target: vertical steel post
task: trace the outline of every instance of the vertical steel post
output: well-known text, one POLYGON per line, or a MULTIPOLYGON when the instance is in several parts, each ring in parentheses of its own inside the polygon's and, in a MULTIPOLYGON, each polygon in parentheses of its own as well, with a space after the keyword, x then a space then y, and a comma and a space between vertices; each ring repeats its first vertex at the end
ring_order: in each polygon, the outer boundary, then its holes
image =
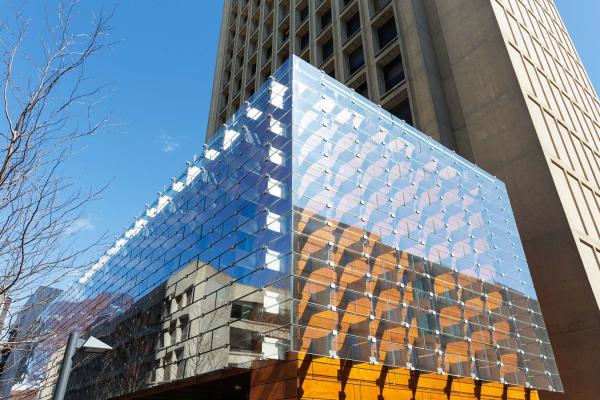
POLYGON ((53 395, 53 400, 63 400, 67 387, 68 381, 72 366, 73 357, 79 347, 79 336, 77 332, 71 332, 69 336, 62 362, 60 368, 59 375, 53 395))

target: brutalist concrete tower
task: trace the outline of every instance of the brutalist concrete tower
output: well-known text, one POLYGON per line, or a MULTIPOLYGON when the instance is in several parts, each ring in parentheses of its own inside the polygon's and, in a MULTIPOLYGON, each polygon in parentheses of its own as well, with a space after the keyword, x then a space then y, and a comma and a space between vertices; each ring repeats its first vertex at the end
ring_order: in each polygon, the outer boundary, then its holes
POLYGON ((600 367, 600 257, 600 102, 552 0, 423 0, 225 0, 208 133, 208 137, 293 53, 494 175, 506 183, 521 236, 565 385, 565 395, 544 394, 543 398, 595 399, 600 391, 600 380, 595 378, 600 367))

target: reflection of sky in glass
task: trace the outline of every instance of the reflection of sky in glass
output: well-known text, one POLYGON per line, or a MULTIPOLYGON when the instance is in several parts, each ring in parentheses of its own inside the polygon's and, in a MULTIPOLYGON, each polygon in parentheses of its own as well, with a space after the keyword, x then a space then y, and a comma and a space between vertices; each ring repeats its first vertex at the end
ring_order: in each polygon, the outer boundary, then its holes
POLYGON ((268 305, 268 309, 288 311, 291 348, 316 354, 544 388, 560 389, 560 383, 504 184, 488 174, 299 59, 288 61, 214 136, 201 155, 125 232, 90 271, 59 299, 45 317, 49 319, 60 313, 72 328, 84 331, 98 320, 122 313, 186 265, 209 266, 227 282, 274 291, 294 289, 291 306, 268 305), (85 318, 71 318, 85 313, 85 318))
POLYGON ((301 66, 295 76, 294 125, 294 206, 315 211, 346 224, 377 233, 383 243, 401 248, 419 256, 482 279, 505 285, 536 298, 504 184, 366 100, 332 79, 301 66), (328 82, 324 85, 311 86, 304 83, 310 79, 328 82))

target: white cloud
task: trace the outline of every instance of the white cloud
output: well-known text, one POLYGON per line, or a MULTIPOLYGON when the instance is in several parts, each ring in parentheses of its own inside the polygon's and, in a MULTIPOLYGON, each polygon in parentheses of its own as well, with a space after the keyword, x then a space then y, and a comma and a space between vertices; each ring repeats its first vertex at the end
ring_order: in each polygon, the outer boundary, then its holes
POLYGON ((66 229, 65 233, 68 235, 72 235, 86 231, 94 230, 95 226, 92 221, 91 217, 88 216, 75 219, 70 226, 66 229))
POLYGON ((173 151, 179 147, 179 143, 176 138, 168 134, 164 131, 163 130, 159 136, 156 141, 156 142, 160 144, 164 153, 172 152, 173 151))

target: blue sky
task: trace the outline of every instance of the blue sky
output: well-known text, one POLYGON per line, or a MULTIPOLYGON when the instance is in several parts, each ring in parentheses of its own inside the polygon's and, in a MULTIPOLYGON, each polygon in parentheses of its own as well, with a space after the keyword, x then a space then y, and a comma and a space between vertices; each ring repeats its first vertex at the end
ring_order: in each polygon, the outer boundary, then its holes
MULTIPOLYGON (((177 176, 184 171, 186 162, 203 148, 220 26, 222 2, 217 0, 160 2, 159 1, 119 1, 111 26, 111 39, 121 42, 98 56, 86 71, 89 78, 98 83, 111 83, 108 95, 97 107, 98 114, 112 113, 112 127, 99 136, 88 138, 79 143, 76 155, 67 163, 67 174, 77 178, 84 189, 96 189, 108 184, 101 197, 87 206, 85 216, 73 227, 79 234, 79 244, 91 243, 104 234, 110 239, 122 233, 145 208, 145 203, 152 203, 157 197, 157 192, 169 185, 171 177, 177 176)), ((78 24, 88 20, 87 15, 102 8, 111 9, 117 2, 93 0, 81 3, 78 24)), ((43 15, 38 2, 30 2, 24 11, 34 26, 43 15)), ((50 0, 43 2, 52 13, 58 1, 50 0)))
MULTIPOLYGON (((112 112, 114 127, 104 134, 83 142, 77 154, 68 164, 70 174, 79 177, 83 188, 96 188, 110 183, 101 198, 88 206, 85 216, 77 226, 82 242, 88 242, 107 232, 110 237, 120 234, 144 208, 144 203, 150 203, 156 198, 157 192, 169 184, 171 177, 179 175, 185 167, 185 162, 201 151, 206 129, 222 7, 221 0, 175 1, 166 2, 131 0, 120 2, 112 24, 112 37, 122 42, 99 57, 88 70, 89 77, 100 82, 112 82, 112 89, 108 97, 99 107, 100 112, 112 112)), ((600 14, 600 0, 557 0, 557 4, 596 88, 600 87, 600 57, 597 45, 600 32, 596 19, 600 14)), ((27 11, 34 25, 42 16, 38 2, 29 3, 27 11)), ((111 6, 114 2, 86 1, 81 13, 99 8, 103 3, 111 6)), ((56 2, 47 0, 47 8, 51 10, 56 2)))
POLYGON ((600 55, 598 41, 600 38, 600 26, 597 21, 600 16, 600 1, 596 0, 555 0, 555 2, 571 37, 594 86, 597 93, 600 88, 600 55))

